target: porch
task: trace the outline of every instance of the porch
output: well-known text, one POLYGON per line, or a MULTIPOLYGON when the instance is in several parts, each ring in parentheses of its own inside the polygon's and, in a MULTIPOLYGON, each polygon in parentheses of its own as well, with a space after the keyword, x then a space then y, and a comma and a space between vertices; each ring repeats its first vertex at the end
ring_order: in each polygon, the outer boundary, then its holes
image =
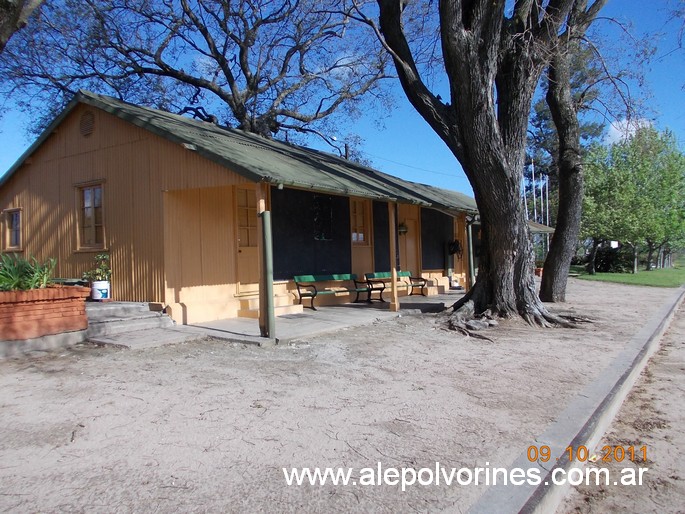
POLYGON ((360 304, 346 304, 322 307, 315 311, 308 309, 301 313, 279 316, 276 320, 275 338, 260 337, 260 328, 253 319, 237 317, 208 322, 162 328, 151 331, 147 329, 129 329, 97 341, 101 344, 111 345, 133 349, 143 349, 208 337, 230 342, 260 345, 271 344, 287 344, 294 340, 303 339, 317 335, 337 331, 422 312, 438 312, 461 298, 466 291, 453 289, 444 293, 427 297, 417 296, 400 296, 399 312, 390 311, 388 303, 360 304))
POLYGON ((403 296, 399 298, 401 309, 397 312, 390 311, 388 303, 358 304, 347 304, 318 307, 316 312, 306 308, 302 313, 279 316, 276 320, 275 338, 268 339, 260 336, 260 328, 253 320, 245 318, 232 318, 190 325, 183 327, 205 336, 236 342, 263 344, 267 342, 282 344, 320 334, 391 319, 404 315, 415 314, 421 312, 438 312, 455 302, 465 294, 465 290, 450 290, 445 293, 426 297, 418 296, 403 296))
MULTIPOLYGON (((243 183, 233 186, 167 191, 163 194, 164 242, 164 297, 160 304, 178 324, 197 325, 236 317, 260 320, 261 332, 268 334, 268 316, 287 318, 303 313, 292 277, 302 275, 356 274, 359 278, 370 272, 389 272, 392 268, 409 272, 426 280, 425 294, 434 295, 450 290, 450 277, 467 286, 465 259, 465 212, 455 210, 435 210, 419 204, 399 203, 383 199, 327 194, 271 185, 243 183), (264 253, 268 247, 271 254, 268 272, 264 253), (270 221, 267 235, 263 219, 268 214, 270 221), (454 244, 460 252, 448 250, 454 244)), ((317 305, 335 305, 352 301, 354 296, 327 293, 317 300, 317 305)), ((386 295, 391 311, 400 308, 387 288, 386 295)), ((340 286, 345 289, 350 284, 324 284, 321 288, 340 286)), ((409 293, 402 288, 397 295, 409 293)))

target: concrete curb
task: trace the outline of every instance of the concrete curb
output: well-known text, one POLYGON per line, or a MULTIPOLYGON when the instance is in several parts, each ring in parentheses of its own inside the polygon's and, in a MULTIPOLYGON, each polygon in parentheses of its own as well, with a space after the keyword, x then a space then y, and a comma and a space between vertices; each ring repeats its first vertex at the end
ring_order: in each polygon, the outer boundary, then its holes
POLYGON ((558 486, 552 484, 552 474, 557 467, 566 470, 585 464, 568 461, 567 447, 577 448, 582 445, 591 450, 597 445, 613 420, 619 409, 653 354, 658 350, 661 338, 671 322, 675 313, 685 297, 685 287, 681 287, 659 310, 656 315, 635 334, 624 350, 602 371, 596 380, 589 384, 571 402, 555 421, 531 445, 539 447, 545 445, 551 447, 552 457, 548 463, 529 462, 527 450, 518 456, 509 469, 520 468, 525 471, 536 468, 542 479, 540 485, 526 485, 499 484, 489 487, 470 509, 470 513, 492 513, 519 512, 523 513, 554 512, 569 490, 570 485, 558 486))

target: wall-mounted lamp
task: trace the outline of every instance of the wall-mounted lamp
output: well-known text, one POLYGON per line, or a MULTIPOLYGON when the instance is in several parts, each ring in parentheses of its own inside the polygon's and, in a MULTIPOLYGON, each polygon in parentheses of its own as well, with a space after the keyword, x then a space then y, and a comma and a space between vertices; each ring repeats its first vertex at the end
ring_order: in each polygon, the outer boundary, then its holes
POLYGON ((403 222, 401 222, 398 226, 398 231, 399 235, 406 235, 408 231, 408 229, 407 225, 403 222))

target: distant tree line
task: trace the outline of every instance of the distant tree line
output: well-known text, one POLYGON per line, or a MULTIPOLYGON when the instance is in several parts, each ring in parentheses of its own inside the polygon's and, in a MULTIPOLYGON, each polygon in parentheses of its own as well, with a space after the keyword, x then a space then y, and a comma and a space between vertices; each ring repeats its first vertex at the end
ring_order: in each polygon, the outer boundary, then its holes
POLYGON ((658 256, 662 257, 685 246, 685 156, 679 148, 675 137, 668 131, 660 132, 650 126, 642 126, 631 136, 609 146, 595 145, 590 150, 586 165, 586 184, 583 209, 582 236, 589 244, 588 271, 594 273, 597 253, 602 245, 609 241, 617 241, 631 249, 631 271, 638 272, 640 251, 646 253, 645 266, 648 271, 655 265, 658 256))

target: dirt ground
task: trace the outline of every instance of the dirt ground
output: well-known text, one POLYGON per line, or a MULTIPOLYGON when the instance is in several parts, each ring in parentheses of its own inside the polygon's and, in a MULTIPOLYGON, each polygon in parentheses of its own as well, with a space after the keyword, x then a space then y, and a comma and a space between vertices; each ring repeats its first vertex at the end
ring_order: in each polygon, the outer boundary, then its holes
POLYGON ((663 338, 661 348, 650 361, 598 447, 597 453, 602 454, 602 448, 630 447, 646 449, 646 461, 643 453, 639 451, 633 460, 626 458, 620 462, 615 459, 601 463, 602 467, 608 468, 612 476, 618 476, 622 468, 648 467, 642 486, 591 485, 578 487, 570 494, 559 514, 604 512, 685 513, 685 471, 683 467, 685 446, 685 408, 683 401, 685 394, 685 307, 681 307, 669 330, 663 338))
POLYGON ((381 467, 471 467, 486 465, 506 467, 540 435, 576 393, 595 378, 639 328, 675 291, 570 280, 568 303, 560 309, 595 318, 595 323, 576 329, 536 329, 511 319, 487 331, 494 344, 441 329, 445 318, 439 315, 409 316, 303 340, 287 346, 265 348, 207 340, 138 351, 83 346, 53 354, 0 361, 0 510, 16 512, 320 512, 365 511, 382 512, 433 511, 465 512, 483 491, 482 486, 413 485, 403 492, 399 486, 287 486, 282 467, 352 467, 357 478, 360 468, 381 467))

